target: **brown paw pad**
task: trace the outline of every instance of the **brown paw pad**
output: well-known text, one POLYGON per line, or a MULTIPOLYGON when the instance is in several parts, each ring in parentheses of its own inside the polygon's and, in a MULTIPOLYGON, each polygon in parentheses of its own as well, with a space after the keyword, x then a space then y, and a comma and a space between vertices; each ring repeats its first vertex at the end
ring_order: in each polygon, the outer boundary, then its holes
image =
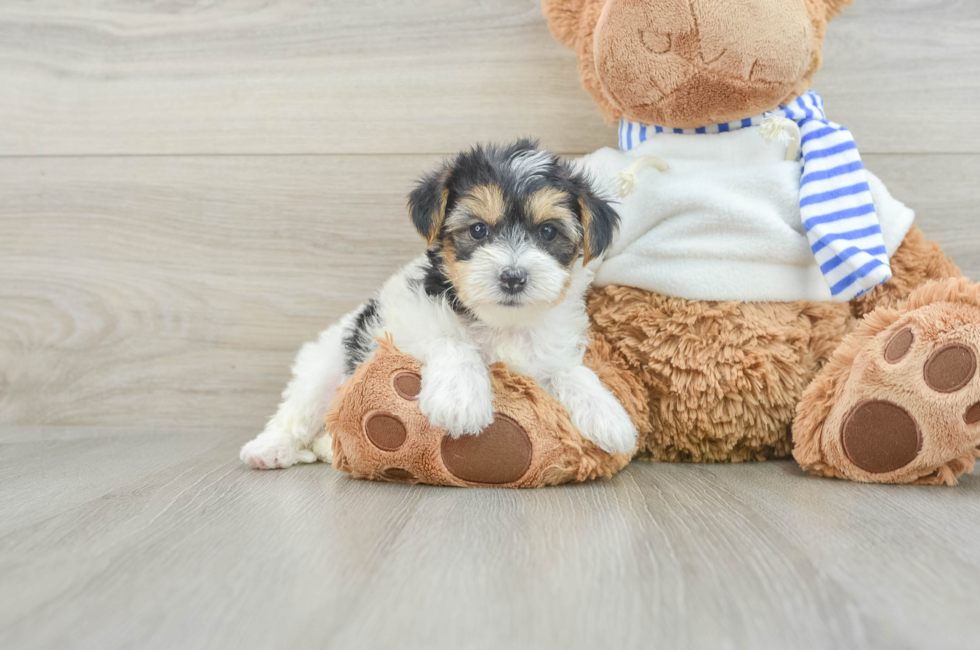
POLYGON ((854 408, 846 418, 842 433, 842 443, 848 459, 856 466, 870 473, 887 473, 904 467, 913 461, 921 449, 922 439, 918 425, 905 409, 895 404, 885 401, 876 400, 863 403, 854 408))
POLYGON ((965 423, 971 425, 980 422, 980 402, 976 402, 969 407, 964 414, 963 418, 965 423))
POLYGON ((385 478, 392 481, 401 482, 413 482, 416 478, 414 474, 402 468, 393 467, 385 469, 382 473, 385 478))
POLYGON ((455 439, 447 435, 443 437, 441 444, 441 457, 444 465, 451 474, 465 482, 497 485, 515 482, 525 475, 532 462, 532 446, 526 431, 513 418, 497 413, 491 425, 475 436, 462 436, 455 439))
POLYGON ((943 393, 950 393, 958 391, 967 385, 973 377, 977 368, 977 359, 973 351, 966 345, 956 343, 945 346, 934 352, 925 363, 924 370, 924 378, 927 385, 933 390, 943 393))
POLYGON ((406 371, 398 373, 393 379, 393 386, 396 393, 405 400, 416 400, 421 391, 421 378, 418 374, 406 371))
POLYGON ((380 412, 371 414, 364 422, 364 432, 373 445, 384 451, 395 451, 403 445, 407 437, 407 429, 400 419, 391 414, 380 412))
POLYGON ((905 328, 893 336, 886 346, 884 353, 884 357, 887 362, 894 364, 901 360, 909 351, 914 341, 914 334, 910 328, 905 328))

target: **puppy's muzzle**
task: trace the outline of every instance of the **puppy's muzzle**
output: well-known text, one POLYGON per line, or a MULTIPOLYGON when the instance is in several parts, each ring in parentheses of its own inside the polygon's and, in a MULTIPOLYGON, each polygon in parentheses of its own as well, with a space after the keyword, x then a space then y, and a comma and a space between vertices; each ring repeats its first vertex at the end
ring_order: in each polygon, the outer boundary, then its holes
POLYGON ((500 285, 503 291, 509 294, 515 295, 520 293, 525 289, 528 278, 527 272, 523 269, 508 267, 503 270, 499 279, 500 285))

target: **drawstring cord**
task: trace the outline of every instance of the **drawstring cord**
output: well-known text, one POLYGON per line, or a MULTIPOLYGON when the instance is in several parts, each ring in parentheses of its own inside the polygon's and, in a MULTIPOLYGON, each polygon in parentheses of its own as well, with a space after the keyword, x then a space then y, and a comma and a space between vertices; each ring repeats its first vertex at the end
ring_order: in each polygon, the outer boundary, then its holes
POLYGON ((801 143, 801 132, 799 126, 795 121, 785 117, 767 113, 759 127, 759 131, 765 142, 770 144, 777 141, 787 144, 786 161, 796 162, 799 158, 801 143))
MULTIPOLYGON (((799 126, 795 121, 785 117, 767 113, 759 126, 759 133, 768 144, 778 141, 787 145, 785 160, 790 161, 798 161, 801 147, 801 132, 799 126)), ((638 184, 638 176, 640 171, 649 168, 656 169, 661 172, 667 171, 669 167, 663 159, 650 155, 643 155, 617 174, 614 179, 614 184, 618 197, 624 198, 635 192, 638 184)))
POLYGON ((634 162, 617 174, 614 179, 617 194, 620 198, 624 198, 634 192, 638 184, 638 173, 644 169, 649 168, 654 168, 661 172, 667 171, 669 167, 665 161, 658 157, 650 155, 644 155, 638 157, 634 162))

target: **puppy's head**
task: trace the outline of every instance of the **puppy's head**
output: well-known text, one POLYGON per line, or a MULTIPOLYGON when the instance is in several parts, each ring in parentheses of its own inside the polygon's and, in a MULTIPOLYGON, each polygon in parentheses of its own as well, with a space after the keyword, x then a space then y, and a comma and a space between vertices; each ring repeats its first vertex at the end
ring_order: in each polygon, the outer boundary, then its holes
POLYGON ((584 263, 602 254, 611 243, 619 218, 613 209, 594 192, 588 179, 547 151, 538 150, 534 141, 522 140, 508 147, 478 146, 455 157, 434 172, 422 178, 409 198, 410 215, 416 228, 428 243, 429 257, 454 290, 460 304, 486 321, 517 321, 563 301, 572 278, 572 270, 581 258, 584 263))

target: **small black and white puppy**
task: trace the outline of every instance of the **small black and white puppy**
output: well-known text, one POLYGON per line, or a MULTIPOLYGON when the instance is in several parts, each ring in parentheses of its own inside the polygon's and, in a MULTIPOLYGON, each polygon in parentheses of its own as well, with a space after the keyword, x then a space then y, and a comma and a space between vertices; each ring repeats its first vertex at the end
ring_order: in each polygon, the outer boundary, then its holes
POLYGON ((379 294, 301 348, 292 369, 294 375, 283 394, 282 403, 261 434, 242 448, 241 459, 255 468, 276 468, 331 458, 331 440, 322 420, 338 386, 375 353, 377 337, 389 332, 398 348, 423 363, 419 407, 433 425, 446 429, 451 436, 477 435, 494 420, 493 395, 487 366, 503 361, 511 371, 532 377, 566 408, 580 433, 608 452, 630 452, 638 434, 624 408, 582 362, 590 325, 583 298, 594 274, 585 265, 608 249, 619 221, 611 206, 595 194, 587 178, 549 152, 537 149, 536 143, 523 139, 508 147, 479 146, 458 155, 421 180, 408 199, 412 223, 428 244, 426 252, 386 281, 379 294))

